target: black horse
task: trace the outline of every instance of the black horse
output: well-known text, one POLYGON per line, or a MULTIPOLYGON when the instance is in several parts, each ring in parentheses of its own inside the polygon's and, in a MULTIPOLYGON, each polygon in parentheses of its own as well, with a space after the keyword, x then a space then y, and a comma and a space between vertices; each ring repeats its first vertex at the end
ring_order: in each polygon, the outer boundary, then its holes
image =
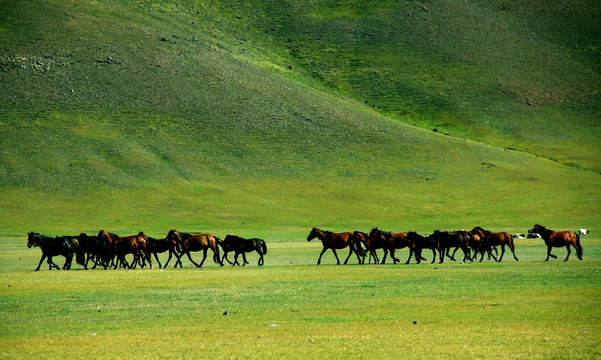
POLYGON ((432 234, 429 237, 438 251, 440 256, 440 260, 439 263, 443 263, 445 255, 455 262, 455 257, 449 255, 450 248, 460 247, 464 253, 464 257, 462 263, 468 260, 472 261, 471 252, 468 246, 470 239, 469 233, 465 231, 458 231, 450 232, 444 231, 442 232, 437 230, 432 234))
POLYGON ((433 239, 428 236, 423 236, 413 231, 412 231, 407 234, 407 241, 409 242, 410 254, 406 263, 407 265, 410 261, 412 254, 415 254, 415 259, 418 264, 423 260, 427 260, 421 256, 423 249, 432 249, 433 258, 431 263, 434 263, 436 260, 436 244, 433 239))
POLYGON ((258 266, 262 266, 264 263, 264 256, 267 252, 267 248, 264 240, 256 238, 245 239, 235 235, 227 235, 223 241, 219 242, 219 244, 222 248, 224 252, 223 258, 231 263, 227 258, 227 253, 231 251, 235 252, 234 262, 233 265, 241 265, 238 261, 238 256, 242 254, 243 261, 242 266, 249 263, 247 262, 245 253, 256 251, 259 255, 258 266))
POLYGON ((28 235, 28 242, 27 244, 28 248, 39 246, 43 254, 35 271, 39 270, 42 263, 46 258, 49 265, 49 271, 53 268, 60 269, 52 260, 52 257, 60 255, 64 256, 66 260, 62 270, 68 270, 71 266, 73 256, 78 248, 78 242, 77 238, 68 236, 56 237, 50 237, 36 233, 30 232, 28 235))

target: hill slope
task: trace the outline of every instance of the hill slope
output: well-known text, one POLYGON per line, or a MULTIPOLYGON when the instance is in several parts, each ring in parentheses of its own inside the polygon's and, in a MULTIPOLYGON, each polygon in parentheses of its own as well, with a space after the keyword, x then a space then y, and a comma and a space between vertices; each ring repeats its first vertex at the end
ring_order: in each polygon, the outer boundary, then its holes
MULTIPOLYGON (((257 5, 241 9, 228 2, 129 2, 10 1, 0 5, 0 79, 3 84, 0 99, 1 144, 0 169, 2 219, 0 233, 21 233, 28 230, 60 232, 97 231, 99 227, 125 231, 165 231, 171 228, 277 236, 300 236, 311 226, 364 228, 375 225, 430 230, 434 227, 470 227, 476 222, 519 229, 544 220, 562 225, 597 226, 600 176, 518 152, 440 134, 470 137, 495 145, 520 131, 500 131, 515 122, 486 124, 461 101, 472 96, 476 102, 504 108, 507 95, 480 93, 483 78, 492 76, 481 69, 426 52, 403 52, 431 63, 429 80, 407 81, 391 77, 391 86, 363 78, 365 63, 353 71, 353 62, 334 71, 345 52, 328 52, 318 38, 312 43, 304 21, 296 24, 297 14, 308 14, 303 6, 274 7, 257 5), (463 88, 454 80, 444 86, 459 93, 443 104, 422 94, 439 90, 438 76, 449 76, 450 64, 459 67, 463 88), (284 38, 286 34, 307 34, 302 52, 292 49, 300 40, 284 38), (419 83, 423 90, 398 94, 400 81, 413 88, 419 83), (403 122, 441 129, 437 133, 408 125, 403 122), (359 77, 347 87, 343 83, 350 75, 359 77), (403 99, 397 110, 392 99, 403 99), (401 108, 411 110, 412 116, 401 113, 401 108), (288 8, 289 14, 273 15, 288 8), (315 73, 322 66, 326 75, 315 73)), ((593 168, 598 144, 584 134, 587 127, 598 130, 592 110, 598 104, 594 98, 567 100, 569 104, 582 103, 568 120, 573 126, 550 136, 584 136, 580 147, 567 143, 556 148, 536 139, 527 143, 548 149, 539 153, 563 161, 559 155, 569 150, 566 161, 581 153, 583 168, 593 168)), ((349 48, 361 59, 376 46, 388 48, 368 41, 349 48)), ((565 108, 544 105, 529 118, 533 122, 545 112, 560 117, 565 108)), ((312 10, 324 25, 335 12, 319 7, 312 10)), ((369 15, 350 13, 358 21, 368 21, 369 15)), ((389 58, 400 47, 390 46, 389 58)), ((329 22, 334 31, 339 20, 329 22)), ((514 113, 511 106, 500 113, 514 113)))

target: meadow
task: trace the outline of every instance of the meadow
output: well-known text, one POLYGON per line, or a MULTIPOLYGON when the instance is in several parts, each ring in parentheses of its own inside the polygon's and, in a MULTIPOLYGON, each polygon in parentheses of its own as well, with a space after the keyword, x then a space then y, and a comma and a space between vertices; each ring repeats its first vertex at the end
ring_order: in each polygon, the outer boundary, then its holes
MULTIPOLYGON (((0 295, 1 299, 0 354, 3 359, 130 358, 170 359, 193 358, 393 358, 580 359, 600 358, 601 312, 598 305, 601 298, 601 241, 595 236, 584 239, 584 260, 579 262, 574 255, 564 264, 565 249, 553 250, 560 259, 544 262, 546 250, 540 239, 516 239, 518 263, 508 256, 500 263, 485 260, 481 263, 471 263, 358 265, 352 257, 348 265, 337 266, 331 252, 326 252, 321 266, 315 264, 322 244, 303 240, 269 240, 265 266, 257 267, 257 255, 249 255, 250 265, 243 267, 220 266, 209 261, 199 270, 185 260, 183 269, 83 270, 77 264, 72 271, 33 271, 40 255, 39 249, 27 249, 23 238, 4 238, 0 244, 0 295)), ((396 254, 403 262, 409 252, 402 249, 396 254)))
POLYGON ((600 2, 595 0, 507 1, 386 1, 80 0, 0 0, 0 316, 0 359, 145 358, 414 358, 559 359, 600 358, 601 242, 601 93, 600 2), (584 242, 584 261, 562 262, 565 250, 554 250, 560 259, 544 263, 545 249, 540 240, 517 240, 518 263, 508 256, 501 262, 392 265, 335 265, 331 252, 316 266, 321 244, 304 240, 313 226, 335 231, 380 229, 424 232, 481 226, 489 230, 523 233, 537 222, 553 229, 593 229, 584 242), (265 238, 269 248, 264 267, 257 267, 255 256, 245 268, 220 267, 208 260, 200 270, 184 260, 184 269, 95 270, 33 271, 40 259, 39 249, 26 249, 25 233, 33 231, 48 235, 93 234, 102 229, 124 235, 141 231, 158 239, 171 230, 265 238))

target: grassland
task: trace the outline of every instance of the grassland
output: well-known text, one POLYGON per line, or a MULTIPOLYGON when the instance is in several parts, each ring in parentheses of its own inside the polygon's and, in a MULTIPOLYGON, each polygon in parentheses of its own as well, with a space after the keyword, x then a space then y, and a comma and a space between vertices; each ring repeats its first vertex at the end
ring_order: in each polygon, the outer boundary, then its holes
MULTIPOLYGON (((517 240, 518 263, 508 258, 502 262, 389 265, 336 265, 331 253, 326 253, 322 266, 314 265, 322 244, 312 242, 271 240, 264 268, 256 266, 257 256, 249 255, 250 265, 243 268, 219 267, 211 262, 201 269, 193 268, 186 260, 184 269, 100 270, 45 271, 33 272, 40 250, 24 248, 24 239, 2 239, 0 251, 0 297, 1 301, 0 352, 3 359, 37 358, 42 359, 83 358, 299 358, 388 358, 585 359, 600 358, 601 316, 598 304, 601 299, 601 244, 596 236, 584 240, 584 260, 544 262, 545 249, 540 240, 517 240)), ((562 258, 566 251, 557 249, 553 252, 562 258)), ((400 251, 403 260, 407 251, 400 251)))
POLYGON ((598 274, 601 264, 601 191, 600 6, 598 1, 279 1, 133 1, 0 0, 0 316, 0 358, 491 358, 599 358, 601 285, 598 274), (584 261, 543 263, 544 249, 539 241, 518 241, 519 262, 394 266, 334 266, 331 254, 317 267, 318 244, 300 241, 313 226, 342 231, 379 228, 402 231, 482 227, 497 231, 524 232, 536 222, 555 229, 591 228, 593 236, 584 242, 584 261), (24 235, 31 230, 49 235, 94 233, 101 229, 122 234, 143 232, 159 238, 171 229, 271 239, 265 267, 219 268, 211 262, 204 269, 46 272, 32 273, 39 259, 38 249, 26 249, 24 235))

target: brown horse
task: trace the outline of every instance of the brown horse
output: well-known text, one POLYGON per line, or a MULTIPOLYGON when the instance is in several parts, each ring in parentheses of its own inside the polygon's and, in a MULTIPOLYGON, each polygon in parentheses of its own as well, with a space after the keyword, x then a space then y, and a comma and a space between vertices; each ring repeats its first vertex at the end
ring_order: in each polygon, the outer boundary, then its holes
POLYGON ((490 248, 500 245, 501 247, 501 254, 499 258, 498 257, 498 262, 502 261, 503 256, 505 252, 505 246, 507 245, 512 252, 513 256, 516 261, 520 261, 515 254, 515 248, 513 238, 509 233, 505 232, 493 233, 489 231, 485 230, 477 226, 469 232, 473 235, 476 234, 482 239, 482 247, 490 252, 490 248))
POLYGON ((200 267, 203 265, 206 258, 208 249, 212 250, 214 254, 213 257, 213 261, 221 266, 224 266, 220 258, 218 243, 219 239, 213 235, 205 234, 194 235, 187 233, 181 233, 174 230, 170 230, 166 238, 168 240, 175 240, 181 247, 182 251, 178 256, 174 267, 177 267, 178 264, 182 267, 181 257, 186 254, 188 258, 196 267, 200 267), (190 252, 197 252, 199 251, 203 251, 203 258, 199 265, 191 257, 190 252))
POLYGON ((349 246, 349 254, 343 263, 346 265, 353 252, 357 255, 358 260, 360 265, 362 262, 361 256, 362 250, 359 243, 355 243, 352 237, 352 232, 335 233, 318 229, 314 227, 311 231, 307 238, 307 242, 315 238, 319 238, 322 241, 323 249, 320 254, 318 260, 317 265, 320 265, 322 255, 329 249, 331 249, 335 256, 337 261, 337 264, 340 265, 340 261, 336 253, 336 249, 343 249, 349 246))
MULTIPOLYGON (((385 264, 385 261, 389 251, 390 252, 390 256, 393 260, 393 264, 401 261, 394 256, 396 249, 401 249, 410 246, 407 236, 408 232, 394 233, 380 230, 377 228, 375 228, 370 231, 369 236, 370 241, 381 244, 381 245, 384 250, 384 256, 381 264, 385 264)), ((410 251, 410 257, 412 254, 410 251)))
POLYGON ((152 260, 148 251, 148 240, 145 234, 142 232, 136 235, 128 236, 123 237, 113 233, 109 233, 102 230, 98 233, 98 238, 102 240, 107 241, 113 245, 117 259, 117 263, 113 264, 116 269, 119 261, 123 267, 130 268, 135 268, 135 267, 141 257, 149 263, 151 270, 153 267, 152 260), (125 259, 126 254, 132 254, 135 258, 130 266, 125 259))
POLYGON ((537 224, 527 232, 532 233, 540 234, 548 248, 546 261, 548 261, 550 256, 556 258, 556 257, 550 253, 553 247, 567 247, 567 255, 564 261, 568 260, 571 253, 571 245, 576 249, 578 258, 582 260, 583 249, 580 243, 580 237, 576 233, 569 231, 555 232, 537 224))
MULTIPOLYGON (((496 261, 498 261, 498 252, 496 247, 486 247, 484 240, 481 236, 475 233, 468 233, 469 237, 468 245, 473 251, 473 255, 472 259, 476 260, 479 253, 481 256, 480 261, 481 263, 486 252, 488 256, 489 261, 492 257, 496 261), (496 255, 493 255, 492 252, 494 250, 496 255)), ((453 254, 454 257, 454 253, 460 248, 456 248, 453 254)))
POLYGON ((369 250, 368 264, 369 263, 371 264, 372 257, 374 259, 374 263, 379 263, 379 259, 377 254, 376 249, 381 248, 381 245, 374 242, 369 239, 369 234, 358 231, 354 231, 352 237, 352 241, 359 246, 362 244, 365 246, 365 250, 362 256, 363 260, 362 263, 364 263, 364 258, 369 250))

